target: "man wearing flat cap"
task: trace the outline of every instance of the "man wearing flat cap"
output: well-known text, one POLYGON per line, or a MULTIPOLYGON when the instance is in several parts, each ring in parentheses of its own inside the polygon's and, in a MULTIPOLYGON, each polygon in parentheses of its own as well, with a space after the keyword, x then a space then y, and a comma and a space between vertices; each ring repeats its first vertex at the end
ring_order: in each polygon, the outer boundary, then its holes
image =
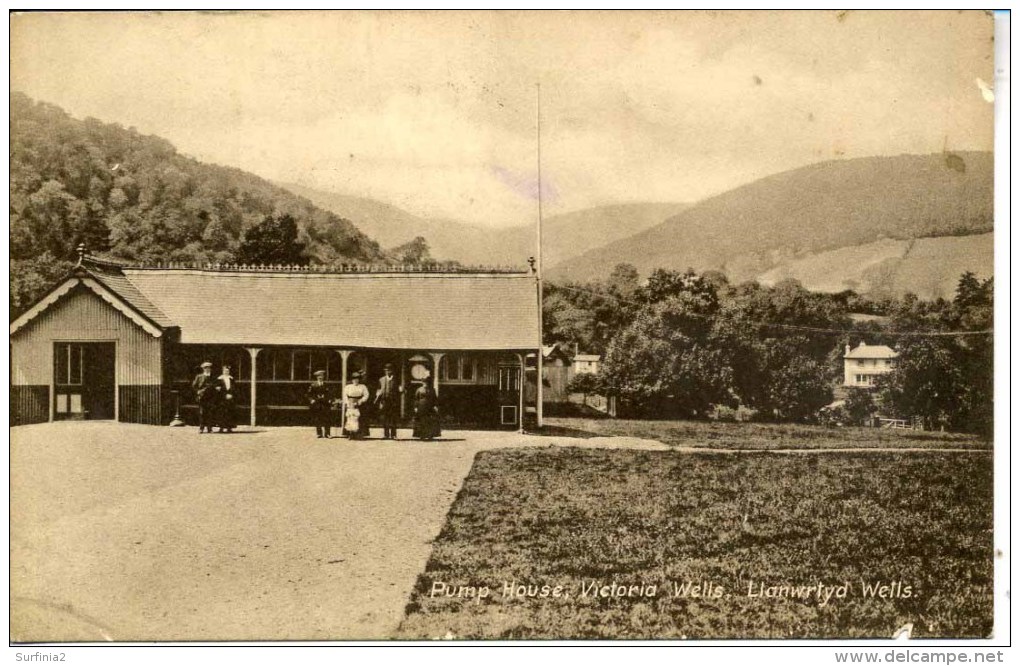
POLYGON ((383 431, 383 439, 395 439, 397 434, 397 428, 399 417, 399 409, 400 393, 403 389, 394 375, 393 364, 387 363, 384 367, 384 374, 380 379, 374 402, 377 408, 383 431))
POLYGON ((201 373, 196 376, 192 383, 199 409, 199 433, 207 432, 211 433, 216 419, 217 400, 216 379, 211 375, 212 362, 206 361, 201 364, 201 373))
POLYGON ((333 391, 325 382, 326 371, 318 370, 314 372, 315 381, 308 387, 307 396, 312 422, 315 427, 317 438, 331 438, 331 408, 334 401, 333 391))

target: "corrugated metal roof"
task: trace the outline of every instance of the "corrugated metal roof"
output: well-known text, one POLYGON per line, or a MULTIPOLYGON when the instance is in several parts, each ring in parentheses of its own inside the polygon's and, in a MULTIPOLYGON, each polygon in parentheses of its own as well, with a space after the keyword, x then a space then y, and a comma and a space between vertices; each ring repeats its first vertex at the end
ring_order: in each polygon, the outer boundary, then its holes
POLYGON ((123 274, 138 291, 180 329, 181 343, 214 344, 341 346, 376 348, 494 350, 535 349, 538 338, 538 311, 535 278, 529 274, 355 273, 279 273, 205 270, 123 269, 123 274))
POLYGON ((862 343, 857 347, 844 354, 844 358, 857 359, 886 359, 897 358, 899 354, 888 346, 882 345, 867 345, 862 343))
POLYGON ((69 294, 76 285, 83 284, 125 314, 150 333, 157 337, 166 329, 174 325, 167 316, 141 293, 123 274, 118 267, 108 263, 93 264, 79 262, 70 272, 37 300, 10 324, 9 328, 11 336, 20 331, 40 314, 69 294))
POLYGON ((129 279, 119 271, 115 272, 89 267, 86 271, 127 302, 134 308, 154 323, 163 328, 170 327, 174 325, 170 318, 141 293, 129 279))

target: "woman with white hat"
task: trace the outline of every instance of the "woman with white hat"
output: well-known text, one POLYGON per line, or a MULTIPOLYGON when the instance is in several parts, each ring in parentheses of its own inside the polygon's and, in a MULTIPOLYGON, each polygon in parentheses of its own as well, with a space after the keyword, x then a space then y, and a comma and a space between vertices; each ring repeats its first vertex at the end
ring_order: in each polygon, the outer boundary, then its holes
POLYGON ((351 375, 349 384, 345 387, 343 392, 345 412, 343 430, 345 435, 352 439, 361 439, 369 434, 367 420, 363 418, 361 407, 369 400, 370 394, 368 387, 361 382, 361 372, 355 372, 351 375))

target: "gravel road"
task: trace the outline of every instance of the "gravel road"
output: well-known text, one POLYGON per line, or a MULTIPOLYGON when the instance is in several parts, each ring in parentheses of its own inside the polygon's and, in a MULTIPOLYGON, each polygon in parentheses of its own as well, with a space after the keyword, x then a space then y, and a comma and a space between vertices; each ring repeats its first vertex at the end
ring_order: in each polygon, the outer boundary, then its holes
POLYGON ((317 440, 310 428, 276 428, 253 432, 199 435, 194 428, 161 428, 110 423, 55 423, 11 429, 11 640, 21 642, 43 641, 314 640, 386 638, 398 626, 413 583, 478 450, 539 443, 543 440, 506 432, 449 432, 441 442, 317 440))

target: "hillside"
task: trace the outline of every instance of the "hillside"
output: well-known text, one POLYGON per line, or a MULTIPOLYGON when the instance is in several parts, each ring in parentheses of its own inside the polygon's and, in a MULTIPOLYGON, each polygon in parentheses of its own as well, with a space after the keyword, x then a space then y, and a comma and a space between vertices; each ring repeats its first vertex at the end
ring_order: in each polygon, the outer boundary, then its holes
MULTIPOLYGON (((457 220, 419 217, 392 205, 371 199, 321 191, 296 184, 283 183, 279 185, 353 222, 357 227, 387 248, 407 242, 417 236, 423 236, 428 241, 432 256, 438 259, 458 261, 465 264, 523 265, 527 258, 535 254, 535 228, 533 223, 507 228, 490 228, 457 220)), ((602 206, 550 217, 544 221, 543 230, 544 261, 546 266, 552 266, 592 249, 628 236, 660 223, 683 209, 685 204, 634 203, 602 206)))
MULTIPOLYGON (((699 202, 661 224, 627 238, 599 247, 550 269, 549 278, 583 280, 602 278, 619 262, 630 262, 645 274, 658 267, 676 269, 721 269, 737 282, 779 272, 811 256, 843 248, 879 243, 874 249, 884 258, 899 261, 904 257, 882 255, 882 241, 965 236, 992 232, 992 154, 979 151, 948 155, 874 157, 825 162, 770 176, 699 202)), ((832 255, 827 261, 827 282, 852 283, 861 257, 832 255)), ((990 274, 991 253, 989 248, 971 253, 974 271, 990 274)), ((926 256, 937 265, 946 252, 954 251, 951 244, 934 245, 926 256)), ((931 285, 942 280, 929 274, 919 279, 931 285)), ((916 281, 904 278, 903 284, 915 285, 916 281)), ((904 273, 918 273, 916 266, 904 273)))
POLYGON ((352 223, 250 173, 236 169, 202 163, 180 154, 167 140, 93 119, 77 120, 56 106, 35 102, 21 93, 10 95, 10 169, 11 308, 15 310, 34 298, 52 278, 61 275, 75 256, 75 245, 84 241, 91 251, 133 261, 232 261, 245 231, 268 216, 289 214, 296 220, 308 260, 319 263, 380 260, 384 256, 378 244, 359 231, 352 223))
POLYGON ((452 219, 437 219, 418 216, 391 204, 368 198, 323 191, 291 183, 280 183, 281 186, 323 208, 350 220, 365 233, 378 241, 383 248, 390 248, 406 243, 419 236, 424 237, 428 242, 431 254, 436 259, 457 261, 467 264, 522 264, 533 252, 515 228, 505 238, 502 230, 495 230, 452 219), (492 240, 495 235, 501 240, 497 243, 492 240))
POLYGON ((902 240, 887 239, 868 244, 835 249, 794 258, 757 277, 759 282, 770 286, 785 278, 797 279, 808 290, 819 292, 837 292, 849 289, 873 296, 896 296, 909 292, 925 299, 943 298, 952 299, 960 277, 965 271, 972 271, 979 280, 993 276, 994 233, 962 236, 948 236, 902 240))
POLYGON ((689 204, 677 203, 627 203, 601 206, 549 217, 543 224, 544 263, 548 267, 553 267, 591 250, 627 237, 657 225, 687 208, 689 204))

